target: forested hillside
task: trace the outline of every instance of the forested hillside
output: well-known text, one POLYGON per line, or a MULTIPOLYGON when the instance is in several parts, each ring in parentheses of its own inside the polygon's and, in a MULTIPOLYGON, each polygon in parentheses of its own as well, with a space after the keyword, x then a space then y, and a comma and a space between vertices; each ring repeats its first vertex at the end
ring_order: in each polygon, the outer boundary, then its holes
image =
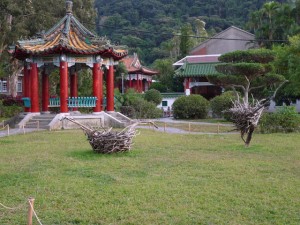
MULTIPOLYGON (((232 24, 244 29, 250 13, 259 9, 268 0, 173 0, 122 0, 124 1, 114 0, 109 1, 101 0, 95 0, 95 4, 98 13, 97 28, 99 35, 106 35, 114 42, 120 44, 129 45, 131 52, 136 51, 147 64, 151 63, 157 58, 168 57, 172 43, 176 42, 176 37, 170 42, 174 34, 179 34, 183 26, 187 26, 200 36, 197 32, 197 21, 201 20, 206 23, 205 28, 209 36, 227 28, 232 24)), ((281 0, 276 2, 284 3, 289 1, 281 0)))

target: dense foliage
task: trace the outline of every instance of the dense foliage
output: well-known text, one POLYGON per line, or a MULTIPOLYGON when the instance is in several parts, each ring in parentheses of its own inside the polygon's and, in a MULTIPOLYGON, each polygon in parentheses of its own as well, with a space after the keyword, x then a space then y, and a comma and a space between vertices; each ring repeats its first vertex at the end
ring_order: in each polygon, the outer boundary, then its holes
POLYGON ((266 113, 262 116, 260 124, 260 131, 263 133, 285 132, 290 132, 299 131, 300 129, 300 116, 297 112, 294 106, 283 106, 273 113, 266 113))
POLYGON ((209 109, 209 101, 204 98, 203 96, 199 95, 192 95, 188 96, 183 96, 176 99, 172 107, 174 119, 202 119, 207 117, 209 109))

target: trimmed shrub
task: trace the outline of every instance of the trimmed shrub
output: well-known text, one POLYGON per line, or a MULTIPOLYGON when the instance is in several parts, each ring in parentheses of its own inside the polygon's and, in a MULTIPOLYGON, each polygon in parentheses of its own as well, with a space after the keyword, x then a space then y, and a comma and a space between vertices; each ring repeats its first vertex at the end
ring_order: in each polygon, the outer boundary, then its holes
POLYGON ((149 89, 151 90, 146 91, 144 96, 145 100, 149 102, 153 102, 154 104, 158 105, 160 104, 162 100, 162 96, 160 92, 158 90, 154 89, 149 89))
POLYGON ((300 116, 297 112, 295 107, 291 106, 284 106, 279 108, 276 112, 272 113, 264 113, 260 121, 259 127, 261 132, 264 133, 287 132, 293 132, 300 131, 300 116))
POLYGON ((175 119, 202 119, 207 117, 209 109, 209 101, 204 98, 203 96, 199 95, 192 95, 188 96, 182 96, 175 100, 172 107, 173 111, 173 115, 175 119))
POLYGON ((230 120, 230 116, 228 113, 224 112, 229 109, 233 106, 233 102, 236 98, 234 92, 232 91, 228 91, 226 92, 225 92, 221 95, 217 96, 210 100, 210 104, 213 115, 213 117, 221 118, 225 118, 226 120, 230 120))
POLYGON ((162 110, 157 108, 155 104, 151 102, 149 102, 141 98, 134 98, 130 100, 130 106, 134 109, 135 113, 135 118, 139 119, 143 119, 158 118, 162 117, 162 110))

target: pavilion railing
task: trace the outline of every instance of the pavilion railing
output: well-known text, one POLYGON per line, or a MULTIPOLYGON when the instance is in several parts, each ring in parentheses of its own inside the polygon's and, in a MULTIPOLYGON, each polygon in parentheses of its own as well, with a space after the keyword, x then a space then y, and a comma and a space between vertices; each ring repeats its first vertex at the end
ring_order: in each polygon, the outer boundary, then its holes
MULTIPOLYGON (((95 107, 96 105, 97 97, 70 97, 67 99, 68 103, 68 107, 72 108, 87 107, 95 107)), ((49 107, 60 107, 60 98, 50 98, 49 101, 49 107)))

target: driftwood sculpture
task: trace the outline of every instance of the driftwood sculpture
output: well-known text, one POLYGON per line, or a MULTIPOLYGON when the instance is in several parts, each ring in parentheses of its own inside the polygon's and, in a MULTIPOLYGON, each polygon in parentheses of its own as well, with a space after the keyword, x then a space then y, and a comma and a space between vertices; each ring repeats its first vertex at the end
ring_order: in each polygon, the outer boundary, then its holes
POLYGON ((246 146, 248 146, 252 138, 252 135, 254 131, 257 126, 261 116, 266 106, 269 105, 270 99, 266 100, 264 100, 258 101, 254 104, 250 106, 250 105, 242 103, 239 101, 234 101, 233 103, 233 107, 226 111, 231 115, 231 119, 234 124, 236 128, 236 129, 233 130, 240 131, 242 140, 243 140, 246 146), (246 138, 245 140, 245 136, 246 134, 246 138))
POLYGON ((123 152, 130 151, 133 143, 133 139, 138 133, 135 127, 140 123, 135 123, 128 126, 121 131, 120 132, 114 131, 110 127, 108 130, 101 128, 104 130, 96 130, 82 124, 75 120, 67 117, 63 118, 70 121, 78 125, 83 131, 87 137, 88 140, 93 149, 96 153, 111 154, 109 153, 123 152))
POLYGON ((88 140, 93 149, 96 153, 100 153, 107 154, 121 152, 130 151, 133 144, 133 139, 137 134, 138 136, 138 132, 135 127, 140 124, 151 124, 155 127, 158 128, 152 121, 142 122, 144 121, 137 122, 128 126, 121 131, 120 132, 114 131, 110 128, 106 130, 106 129, 102 128, 102 131, 94 129, 90 127, 86 126, 75 120, 71 118, 65 117, 64 119, 68 120, 78 125, 83 131, 87 137, 88 140))

